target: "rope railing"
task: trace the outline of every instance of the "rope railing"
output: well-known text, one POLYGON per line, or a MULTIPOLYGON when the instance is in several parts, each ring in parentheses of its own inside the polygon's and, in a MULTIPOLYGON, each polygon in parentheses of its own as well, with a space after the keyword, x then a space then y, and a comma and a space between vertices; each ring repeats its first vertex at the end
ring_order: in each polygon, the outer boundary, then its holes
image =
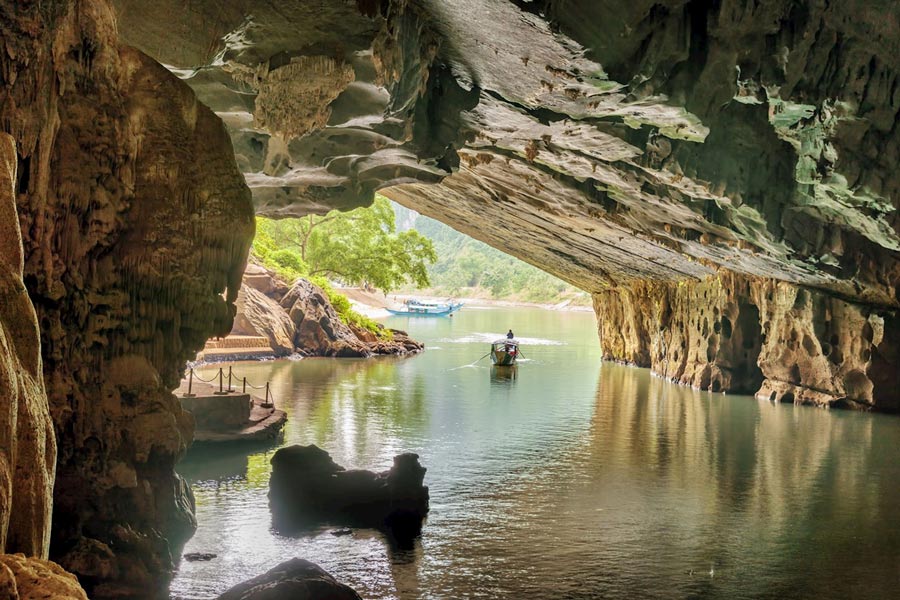
MULTIPOLYGON (((196 375, 193 368, 189 368, 188 381, 188 390, 184 397, 194 397, 193 390, 193 381, 195 378, 200 381, 206 383, 213 383, 218 379, 218 391, 214 394, 223 395, 236 392, 233 386, 233 381, 236 377, 231 366, 229 366, 227 375, 225 375, 224 368, 220 367, 217 374, 208 380, 196 375), (224 385, 227 377, 227 387, 224 385)), ((264 386, 256 386, 248 382, 246 376, 241 377, 242 393, 246 395, 248 387, 255 390, 265 390, 264 402, 261 406, 265 408, 270 408, 274 407, 274 403, 271 393, 270 386, 270 382, 267 381, 264 386)))

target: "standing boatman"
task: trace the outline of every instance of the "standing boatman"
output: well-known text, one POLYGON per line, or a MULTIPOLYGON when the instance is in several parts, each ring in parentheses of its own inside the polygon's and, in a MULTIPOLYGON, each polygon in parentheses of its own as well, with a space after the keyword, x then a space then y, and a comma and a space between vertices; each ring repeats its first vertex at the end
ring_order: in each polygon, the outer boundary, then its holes
POLYGON ((512 330, 510 329, 506 335, 506 338, 509 339, 514 339, 514 334, 512 330))

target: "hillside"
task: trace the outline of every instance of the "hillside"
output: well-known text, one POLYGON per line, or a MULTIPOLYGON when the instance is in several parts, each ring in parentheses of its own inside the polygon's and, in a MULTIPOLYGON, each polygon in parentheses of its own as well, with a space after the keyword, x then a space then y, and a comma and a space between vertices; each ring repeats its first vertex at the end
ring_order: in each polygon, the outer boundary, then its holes
MULTIPOLYGON (((544 303, 556 303, 569 300, 578 305, 590 305, 590 295, 526 263, 465 235, 440 222, 418 214, 411 210, 394 203, 398 230, 415 229, 422 235, 431 240, 438 255, 438 261, 427 269, 432 286, 427 290, 417 290, 436 296, 458 296, 544 303)), ((402 291, 415 291, 410 286, 402 291)))

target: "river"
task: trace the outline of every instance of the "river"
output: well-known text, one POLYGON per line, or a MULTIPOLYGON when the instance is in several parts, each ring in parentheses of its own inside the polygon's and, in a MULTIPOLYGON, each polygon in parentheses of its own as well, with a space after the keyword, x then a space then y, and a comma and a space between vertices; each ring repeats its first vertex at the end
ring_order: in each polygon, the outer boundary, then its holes
POLYGON ((392 318, 386 322, 425 342, 427 351, 410 359, 314 359, 236 364, 235 369, 255 384, 271 381, 277 406, 289 414, 282 441, 267 448, 194 450, 177 468, 195 490, 199 527, 184 552, 213 552, 219 556, 210 562, 183 562, 170 590, 174 599, 209 599, 291 557, 311 559, 368 599, 557 598, 897 598, 900 578, 900 418, 772 404, 745 397, 700 392, 661 381, 645 370, 601 362, 593 314, 520 308, 464 309, 452 318, 392 318), (317 444, 345 467, 387 470, 394 455, 408 450, 420 454, 431 496, 431 510, 421 537, 412 549, 393 549, 377 531, 361 530, 337 538, 329 527, 297 539, 273 533, 266 498, 270 458, 279 444, 317 444), (494 372, 484 355, 490 342, 511 327, 521 341, 525 358, 513 375, 494 372))

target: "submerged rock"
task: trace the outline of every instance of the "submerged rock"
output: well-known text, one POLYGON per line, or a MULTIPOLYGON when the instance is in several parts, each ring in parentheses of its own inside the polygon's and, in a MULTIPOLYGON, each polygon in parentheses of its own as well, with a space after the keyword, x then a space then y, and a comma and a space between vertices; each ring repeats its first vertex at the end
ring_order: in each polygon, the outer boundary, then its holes
POLYGON ((340 583, 318 565, 302 559, 295 558, 280 564, 263 574, 233 587, 220 596, 217 600, 361 600, 360 596, 350 587, 340 583))
POLYGON ((422 523, 428 512, 429 492, 423 482, 426 469, 420 465, 417 454, 406 453, 395 456, 393 468, 380 474, 365 470, 347 470, 334 462, 327 452, 314 445, 305 446, 295 445, 277 450, 271 461, 273 468, 270 483, 269 500, 275 527, 284 531, 300 530, 321 523, 331 523, 356 527, 372 527, 387 531, 400 541, 410 540, 421 532, 422 523))
POLYGON ((217 557, 217 554, 213 553, 207 553, 196 552, 192 553, 187 553, 182 556, 187 561, 191 562, 195 562, 200 561, 200 562, 209 561, 217 557))

